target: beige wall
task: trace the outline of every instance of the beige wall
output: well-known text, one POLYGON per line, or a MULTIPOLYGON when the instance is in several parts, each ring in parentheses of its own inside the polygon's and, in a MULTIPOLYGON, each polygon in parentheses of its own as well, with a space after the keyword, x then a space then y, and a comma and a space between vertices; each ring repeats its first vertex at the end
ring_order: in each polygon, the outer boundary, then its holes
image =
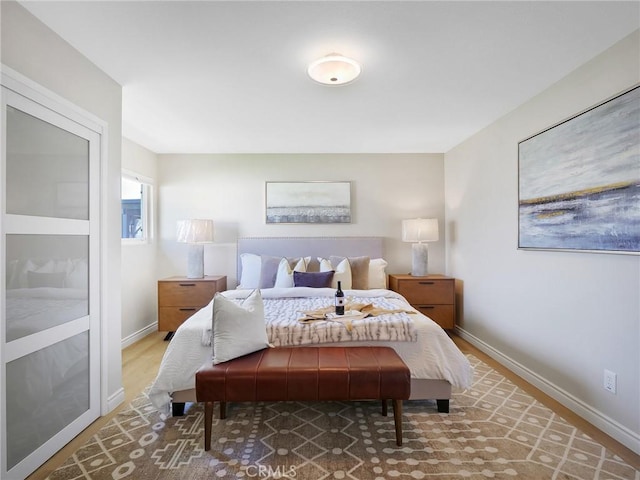
POLYGON ((593 253, 573 253, 517 250, 518 220, 518 142, 640 82, 640 34, 636 32, 500 120, 445 154, 446 217, 448 226, 447 257, 449 273, 464 280, 464 313, 463 334, 511 368, 614 437, 640 453, 640 270, 640 256, 593 253), (602 389, 604 368, 618 373, 618 393, 614 395, 602 389))
MULTIPOLYGON (((443 154, 313 154, 259 155, 159 155, 158 172, 159 196, 159 276, 185 274, 187 245, 176 244, 176 221, 189 218, 212 218, 216 225, 216 244, 205 246, 205 274, 227 274, 230 288, 236 286, 236 240, 241 236, 383 236, 389 272, 408 272, 411 268, 411 245, 401 242, 401 219, 419 217, 439 217, 440 227, 444 226, 443 154), (336 225, 266 225, 264 219, 265 181, 281 181, 345 180, 352 182, 352 223, 336 225)), ((444 241, 442 237, 439 242, 430 245, 430 265, 433 272, 444 272, 444 241)))
POLYGON ((1 31, 1 61, 5 65, 108 123, 108 157, 103 168, 106 190, 102 193, 104 222, 108 227, 102 234, 105 261, 103 267, 102 304, 107 346, 106 375, 106 395, 111 409, 123 400, 121 372, 121 347, 120 242, 120 195, 122 90, 120 86, 18 4, 12 1, 1 1, 0 5, 1 31))
MULTIPOLYGON (((157 222, 156 211, 153 211, 151 237, 148 243, 123 244, 121 253, 122 269, 122 330, 123 348, 154 330, 157 319, 157 289, 156 285, 157 273, 156 262, 157 240, 155 230, 157 222)), ((157 158, 156 154, 123 137, 122 142, 122 168, 147 178, 153 182, 152 190, 154 198, 153 205, 157 205, 157 158)))

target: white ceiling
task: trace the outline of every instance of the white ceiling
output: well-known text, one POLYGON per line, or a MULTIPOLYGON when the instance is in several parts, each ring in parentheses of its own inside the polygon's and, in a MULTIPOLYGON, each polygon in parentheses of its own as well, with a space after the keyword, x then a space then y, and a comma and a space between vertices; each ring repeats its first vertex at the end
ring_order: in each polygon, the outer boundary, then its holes
POLYGON ((194 1, 21 1, 21 4, 123 86, 123 135, 157 153, 310 153, 445 152, 538 93, 640 26, 640 2, 416 1, 279 1, 194 1), (357 82, 341 87, 327 87, 315 83, 306 76, 306 66, 312 61, 333 51, 360 60, 364 70, 357 82))

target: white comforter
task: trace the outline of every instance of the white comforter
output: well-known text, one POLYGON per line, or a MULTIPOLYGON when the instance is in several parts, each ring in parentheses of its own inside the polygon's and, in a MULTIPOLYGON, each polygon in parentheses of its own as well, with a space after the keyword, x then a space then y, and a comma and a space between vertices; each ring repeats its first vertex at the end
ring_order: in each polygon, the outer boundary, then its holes
MULTIPOLYGON (((352 341, 336 343, 323 343, 323 345, 387 345, 393 347, 409 367, 413 378, 448 380, 454 387, 467 388, 471 385, 473 371, 468 361, 439 325, 416 311, 411 317, 417 334, 417 341, 352 341)), ((172 392, 195 388, 195 372, 206 362, 211 361, 212 353, 210 342, 213 301, 209 305, 197 312, 179 327, 167 348, 157 376, 148 393, 149 398, 156 408, 163 409, 168 408, 172 392)), ((312 297, 317 298, 332 298, 336 292, 332 289, 304 288, 265 288, 261 292, 263 299, 312 297)), ((346 290, 345 295, 359 301, 369 299, 373 302, 381 298, 395 307, 415 311, 401 295, 388 290, 374 289, 372 290, 346 290)), ((229 298, 243 298, 251 292, 244 290, 231 290, 224 293, 229 298)))

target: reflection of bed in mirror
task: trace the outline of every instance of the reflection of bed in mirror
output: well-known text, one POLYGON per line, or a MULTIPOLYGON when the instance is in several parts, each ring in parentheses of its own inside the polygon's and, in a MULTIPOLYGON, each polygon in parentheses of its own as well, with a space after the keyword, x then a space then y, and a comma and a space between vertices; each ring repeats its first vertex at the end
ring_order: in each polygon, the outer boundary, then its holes
MULTIPOLYGON (((412 326, 417 332, 417 341, 361 341, 349 343, 360 345, 391 345, 408 365, 412 373, 411 399, 437 400, 438 410, 447 412, 453 386, 465 388, 471 384, 472 370, 466 358, 442 329, 436 323, 411 307, 403 297, 386 289, 386 275, 381 237, 321 237, 273 238, 241 238, 238 242, 238 278, 241 286, 248 273, 242 271, 244 261, 248 258, 246 254, 262 258, 263 275, 267 259, 278 258, 310 258, 317 264, 306 271, 318 269, 316 258, 343 257, 370 257, 369 275, 375 275, 378 280, 372 280, 369 290, 351 289, 345 291, 345 295, 367 302, 386 302, 411 311, 412 326)), ((186 321, 176 332, 168 347, 160 367, 158 375, 149 392, 149 397, 157 408, 167 408, 172 401, 174 414, 179 414, 184 403, 195 401, 195 373, 202 364, 211 361, 212 349, 210 345, 212 307, 212 302, 186 321)), ((296 288, 262 288, 268 333, 274 331, 268 313, 268 303, 282 297, 290 303, 292 297, 308 297, 308 301, 317 302, 320 296, 330 303, 336 290, 325 288, 296 288)), ((241 299, 244 294, 241 289, 224 292, 230 298, 241 299)), ((341 342, 319 344, 326 346, 350 344, 341 342)), ((270 342, 280 344, 280 340, 273 338, 270 333, 270 342)), ((286 307, 276 306, 281 310, 286 307)))
MULTIPOLYGON (((8 455, 13 462, 24 457, 74 419, 89 407, 88 361, 89 341, 87 331, 8 362, 6 367, 7 403, 7 434, 13 439, 8 446, 8 455)), ((5 307, 6 328, 5 335, 7 344, 35 341, 50 328, 87 317, 89 311, 88 298, 88 268, 85 259, 39 260, 8 261, 5 307)))
POLYGON ((82 317, 88 314, 87 290, 67 288, 38 287, 40 288, 7 289, 6 294, 7 342, 12 341, 82 317))
POLYGON ((9 342, 88 315, 88 269, 87 260, 83 258, 73 259, 66 259, 38 260, 30 259, 9 261, 7 270, 6 309, 6 341, 9 342))

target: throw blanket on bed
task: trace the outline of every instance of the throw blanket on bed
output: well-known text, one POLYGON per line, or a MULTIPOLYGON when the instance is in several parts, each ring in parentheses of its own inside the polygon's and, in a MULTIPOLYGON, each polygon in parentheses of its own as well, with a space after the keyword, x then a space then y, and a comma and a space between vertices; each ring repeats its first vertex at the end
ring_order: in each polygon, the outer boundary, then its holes
MULTIPOLYGON (((347 302, 355 307, 359 306, 369 310, 370 315, 365 318, 327 319, 323 321, 305 322, 298 321, 308 312, 333 309, 333 291, 330 297, 323 295, 304 297, 269 298, 263 294, 266 327, 269 341, 275 346, 291 346, 349 341, 402 341, 413 342, 417 341, 417 332, 408 310, 398 309, 396 304, 383 297, 370 298, 350 297, 347 302)), ((203 335, 203 344, 207 346, 211 345, 211 329, 203 335)), ((241 302, 241 297, 234 300, 241 302)))
MULTIPOLYGON (((327 303, 333 304, 333 299, 324 297, 310 297, 307 298, 264 299, 265 313, 268 337, 274 346, 285 346, 327 343, 346 341, 410 341, 415 342, 417 338, 417 332, 409 315, 396 309, 394 305, 382 298, 373 300, 371 304, 383 311, 395 312, 364 318, 329 319, 325 321, 303 322, 298 321, 307 312, 327 308, 327 303)), ((363 299, 353 298, 352 302, 363 303, 363 299)))

